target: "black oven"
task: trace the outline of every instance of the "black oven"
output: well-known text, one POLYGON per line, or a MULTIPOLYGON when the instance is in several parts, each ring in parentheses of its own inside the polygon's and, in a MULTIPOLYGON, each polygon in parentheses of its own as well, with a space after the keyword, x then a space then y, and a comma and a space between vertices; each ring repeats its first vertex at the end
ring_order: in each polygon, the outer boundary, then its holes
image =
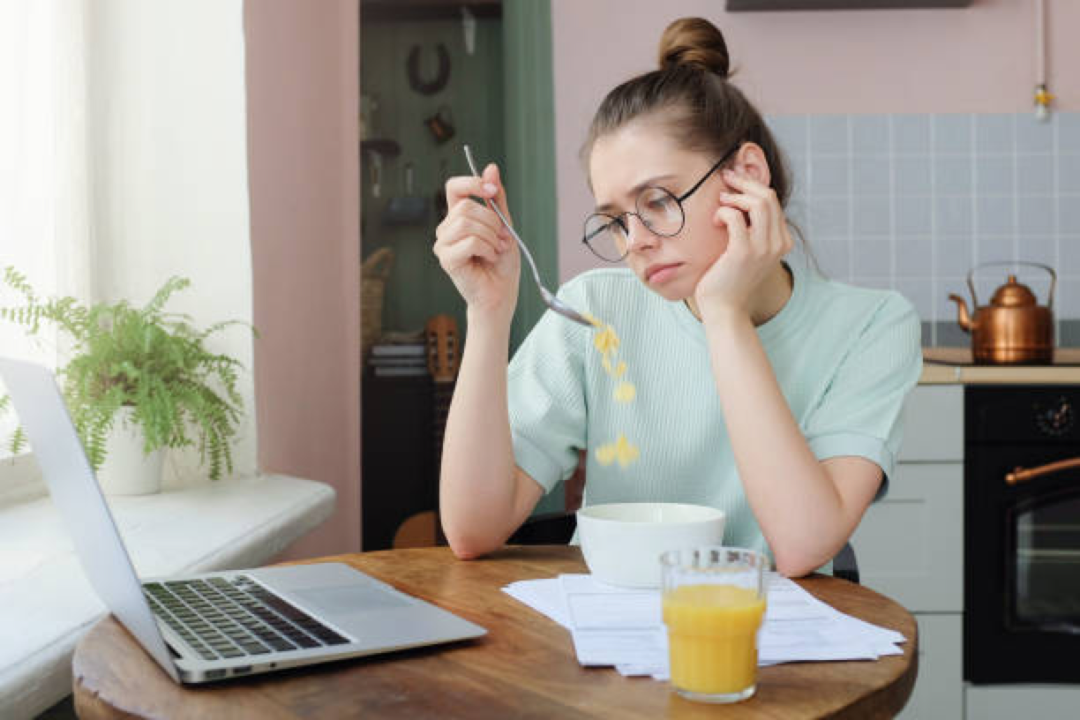
POLYGON ((991 684, 1027 682, 1080 683, 1080 576, 1080 388, 1072 386, 968 386, 965 390, 965 509, 964 678, 970 682, 991 684))

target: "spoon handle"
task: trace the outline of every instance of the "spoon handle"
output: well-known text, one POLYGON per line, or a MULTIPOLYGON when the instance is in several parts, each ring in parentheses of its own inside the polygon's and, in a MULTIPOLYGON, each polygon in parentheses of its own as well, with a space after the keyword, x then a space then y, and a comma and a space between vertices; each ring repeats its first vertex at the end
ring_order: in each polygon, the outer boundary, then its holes
MULTIPOLYGON (((513 237, 526 258, 535 282, 546 305, 558 314, 588 327, 593 327, 591 323, 580 314, 560 300, 546 288, 542 282, 535 262, 527 246, 517 233, 494 201, 486 198, 485 203, 494 211, 504 226, 513 237)), ((474 177, 481 177, 473 158, 470 148, 466 143, 463 147, 467 162, 474 177)))

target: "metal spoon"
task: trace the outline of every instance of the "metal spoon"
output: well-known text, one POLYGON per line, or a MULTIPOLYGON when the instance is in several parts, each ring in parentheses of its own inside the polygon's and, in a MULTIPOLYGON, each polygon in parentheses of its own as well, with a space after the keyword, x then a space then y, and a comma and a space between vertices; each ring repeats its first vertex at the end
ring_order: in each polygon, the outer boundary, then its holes
MULTIPOLYGON (((571 320, 592 328, 593 324, 579 313, 571 308, 545 287, 541 280, 535 263, 527 247, 495 203, 490 200, 485 200, 486 204, 496 213, 502 223, 514 238, 529 264, 534 279, 543 300, 548 307, 555 312, 571 320)), ((481 177, 472 156, 469 146, 464 144, 464 152, 471 171, 475 177, 481 177)))

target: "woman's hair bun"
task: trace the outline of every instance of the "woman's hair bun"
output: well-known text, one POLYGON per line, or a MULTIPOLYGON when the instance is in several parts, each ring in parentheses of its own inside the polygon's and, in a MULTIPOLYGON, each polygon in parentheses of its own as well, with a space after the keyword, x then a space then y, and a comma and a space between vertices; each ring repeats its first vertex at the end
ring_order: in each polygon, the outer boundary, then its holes
POLYGON ((659 66, 662 71, 681 66, 687 66, 714 73, 724 78, 728 78, 730 62, 728 50, 721 31, 709 21, 699 17, 675 19, 665 30, 659 42, 659 66))

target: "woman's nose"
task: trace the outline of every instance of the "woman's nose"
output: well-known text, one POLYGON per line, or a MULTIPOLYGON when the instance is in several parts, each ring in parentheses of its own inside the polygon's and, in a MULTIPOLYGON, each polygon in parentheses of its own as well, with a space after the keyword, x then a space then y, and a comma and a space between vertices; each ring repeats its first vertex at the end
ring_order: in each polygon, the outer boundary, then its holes
POLYGON ((660 238, 653 232, 649 228, 640 217, 635 214, 631 214, 627 216, 627 252, 654 247, 660 238))

